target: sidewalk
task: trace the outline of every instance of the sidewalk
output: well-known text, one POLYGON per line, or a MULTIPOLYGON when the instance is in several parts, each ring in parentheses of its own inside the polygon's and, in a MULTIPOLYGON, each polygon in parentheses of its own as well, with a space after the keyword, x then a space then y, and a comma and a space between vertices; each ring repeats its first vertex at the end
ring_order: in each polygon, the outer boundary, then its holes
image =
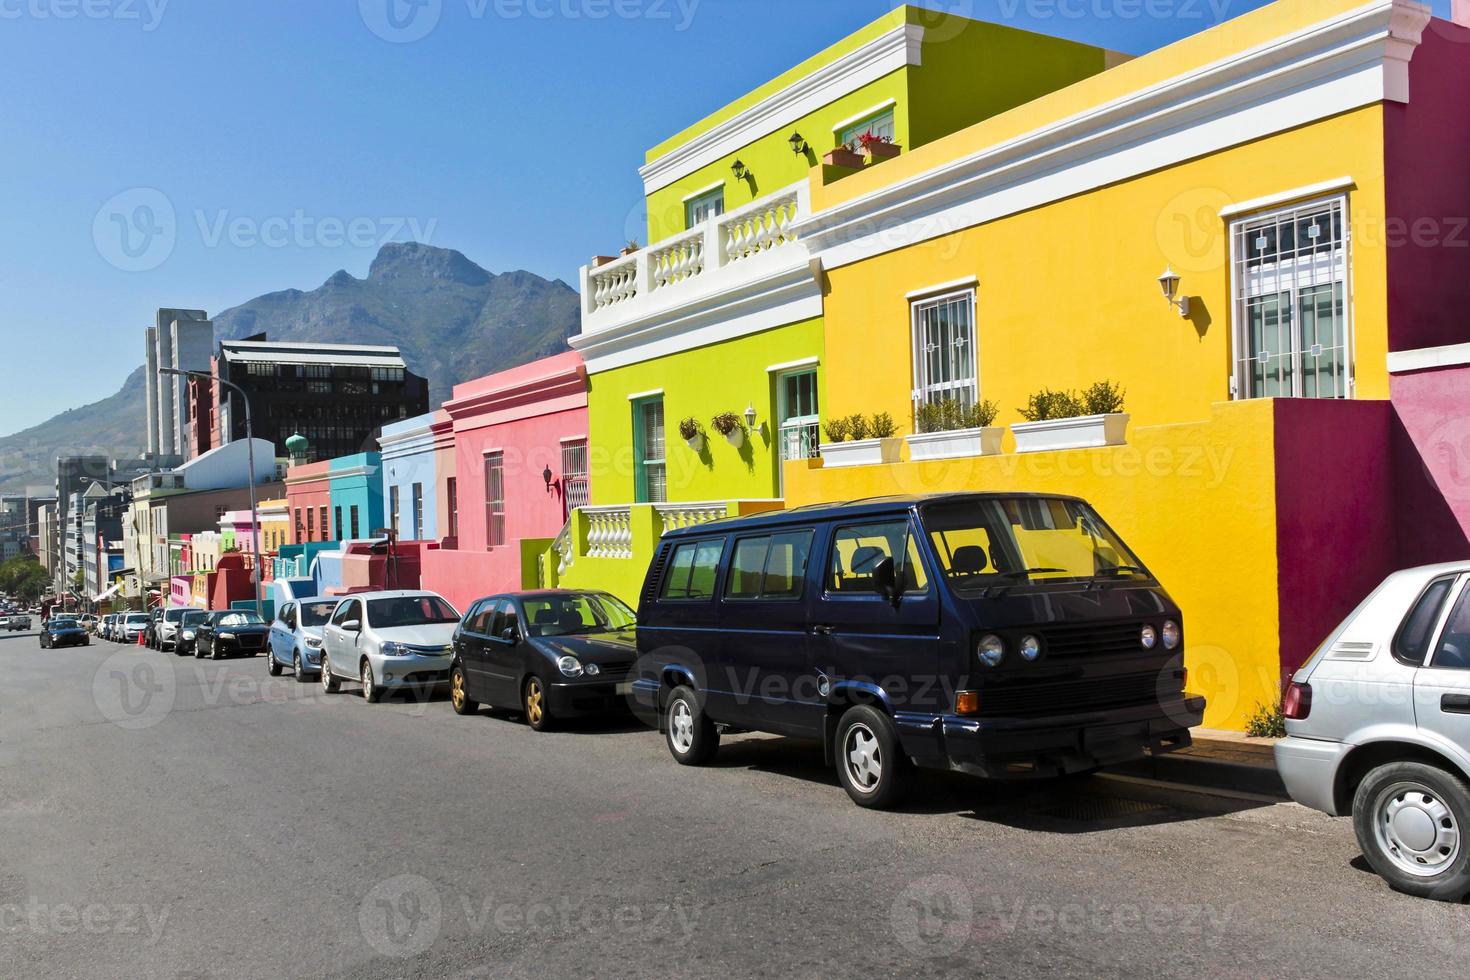
POLYGON ((1193 745, 1187 749, 1111 768, 1115 772, 1167 782, 1242 792, 1289 799, 1275 767, 1273 752, 1277 739, 1248 737, 1242 733, 1204 728, 1192 729, 1193 745))

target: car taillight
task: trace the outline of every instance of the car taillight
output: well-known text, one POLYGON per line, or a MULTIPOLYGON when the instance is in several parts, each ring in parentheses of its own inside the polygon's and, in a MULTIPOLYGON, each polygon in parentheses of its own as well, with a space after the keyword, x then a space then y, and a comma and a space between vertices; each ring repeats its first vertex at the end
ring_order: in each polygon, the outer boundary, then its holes
POLYGON ((1303 720, 1309 717, 1312 701, 1312 691, 1310 685, 1305 683, 1292 682, 1287 690, 1283 705, 1283 714, 1286 719, 1295 720, 1303 720))

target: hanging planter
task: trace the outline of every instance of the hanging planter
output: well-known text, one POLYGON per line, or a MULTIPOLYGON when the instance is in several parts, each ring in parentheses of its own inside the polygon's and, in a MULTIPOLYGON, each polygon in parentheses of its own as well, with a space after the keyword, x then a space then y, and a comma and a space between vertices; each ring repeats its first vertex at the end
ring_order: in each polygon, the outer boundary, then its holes
POLYGON ((679 425, 680 434, 690 449, 696 453, 702 452, 705 444, 705 432, 701 425, 692 416, 682 420, 679 425))
POLYGON ((725 438, 734 448, 738 449, 744 444, 745 430, 738 416, 732 412, 725 412, 715 416, 711 420, 711 426, 725 438))

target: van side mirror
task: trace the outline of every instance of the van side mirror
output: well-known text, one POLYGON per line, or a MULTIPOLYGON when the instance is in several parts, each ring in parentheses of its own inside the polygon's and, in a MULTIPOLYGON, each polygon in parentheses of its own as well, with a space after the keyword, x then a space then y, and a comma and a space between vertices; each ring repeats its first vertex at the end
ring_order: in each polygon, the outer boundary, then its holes
POLYGON ((880 595, 891 602, 896 602, 898 598, 898 591, 895 564, 892 557, 884 557, 873 566, 872 577, 874 590, 880 595))

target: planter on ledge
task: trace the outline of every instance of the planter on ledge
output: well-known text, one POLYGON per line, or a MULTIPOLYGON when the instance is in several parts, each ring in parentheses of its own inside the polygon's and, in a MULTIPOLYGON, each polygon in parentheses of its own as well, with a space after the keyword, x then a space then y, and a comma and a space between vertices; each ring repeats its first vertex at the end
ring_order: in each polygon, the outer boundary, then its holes
POLYGON ((917 433, 907 436, 910 461, 914 462, 976 456, 998 455, 1001 451, 1001 442, 1005 429, 1002 425, 928 433, 917 433))
POLYGON ((880 161, 894 158, 900 155, 903 147, 894 143, 874 142, 865 147, 868 163, 875 163, 880 161))
POLYGON ((828 151, 823 157, 824 162, 830 166, 853 170, 860 170, 865 166, 866 160, 864 156, 844 146, 828 151))
POLYGON ((899 462, 900 456, 900 448, 905 440, 901 438, 879 438, 830 443, 823 443, 821 447, 821 455, 824 461, 824 467, 834 467, 868 465, 899 462))
POLYGON ((1124 444, 1130 416, 1126 413, 1117 413, 1011 424, 1011 429, 1015 436, 1017 452, 1029 452, 1101 447, 1124 444))

